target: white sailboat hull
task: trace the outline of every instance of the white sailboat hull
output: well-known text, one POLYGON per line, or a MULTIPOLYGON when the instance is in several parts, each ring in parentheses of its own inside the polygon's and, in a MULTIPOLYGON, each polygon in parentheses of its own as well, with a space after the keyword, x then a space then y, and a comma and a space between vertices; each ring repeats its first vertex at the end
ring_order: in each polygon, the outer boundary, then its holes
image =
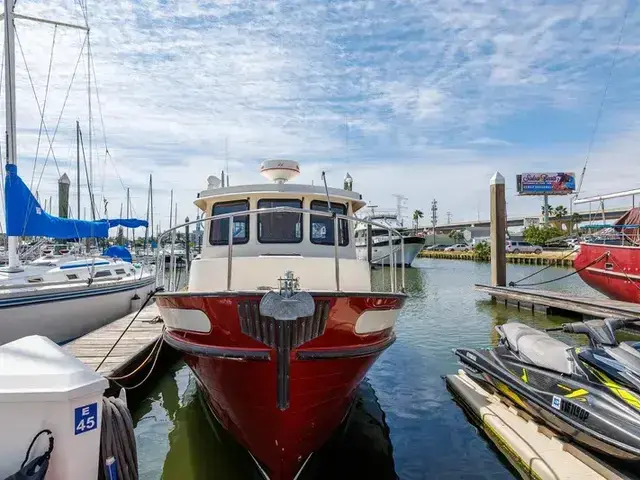
POLYGON ((25 336, 36 334, 45 336, 58 343, 64 343, 83 335, 126 315, 132 311, 132 298, 137 294, 143 302, 155 287, 155 277, 151 274, 146 274, 139 278, 100 283, 96 282, 89 287, 85 284, 72 286, 64 285, 36 289, 29 291, 22 289, 9 289, 0 294, 0 345, 25 336))

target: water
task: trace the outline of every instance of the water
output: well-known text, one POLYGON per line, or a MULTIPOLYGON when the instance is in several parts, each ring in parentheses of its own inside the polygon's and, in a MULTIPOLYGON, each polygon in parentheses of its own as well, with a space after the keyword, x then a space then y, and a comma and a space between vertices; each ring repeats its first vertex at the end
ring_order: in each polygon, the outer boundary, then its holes
MULTIPOLYGON (((516 319, 537 327, 556 326, 567 319, 560 317, 533 315, 492 305, 485 295, 473 292, 473 283, 489 283, 489 264, 464 261, 421 259, 414 263, 415 268, 407 270, 407 289, 410 296, 396 326, 397 341, 375 364, 359 391, 357 405, 346 433, 337 436, 319 453, 305 478, 337 478, 404 479, 513 478, 513 474, 500 455, 477 432, 451 398, 441 377, 458 369, 452 349, 459 346, 482 347, 493 345, 497 341, 494 326, 516 319)), ((167 373, 134 414, 139 453, 141 479, 191 480, 210 479, 243 479, 258 478, 247 453, 209 418, 190 372, 184 364, 180 363, 167 373)), ((557 283, 548 284, 543 288, 590 295, 596 294, 575 275, 557 283)), ((524 277, 541 267, 509 264, 507 277, 512 280, 524 277)), ((568 273, 567 269, 551 268, 528 281, 548 280, 568 273)), ((373 272, 378 282, 385 270, 373 272)), ((563 341, 576 342, 575 338, 564 336, 563 341)))

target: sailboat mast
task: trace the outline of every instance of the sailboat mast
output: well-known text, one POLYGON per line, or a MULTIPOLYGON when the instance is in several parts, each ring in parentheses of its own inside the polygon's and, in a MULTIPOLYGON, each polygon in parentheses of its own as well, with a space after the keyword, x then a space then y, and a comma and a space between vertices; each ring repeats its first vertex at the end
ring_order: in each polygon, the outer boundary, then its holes
POLYGON ((153 189, 152 178, 152 174, 150 174, 149 184, 150 194, 150 213, 151 239, 153 243, 154 233, 154 227, 153 206, 153 189))
MULTIPOLYGON (((125 218, 129 219, 130 217, 130 192, 129 188, 127 188, 126 207, 126 213, 127 217, 125 218)), ((128 245, 129 247, 129 227, 127 227, 126 234, 127 247, 128 245)))
POLYGON ((76 130, 77 152, 77 218, 80 219, 81 198, 81 184, 80 180, 81 176, 80 161, 80 132, 79 121, 76 121, 76 130))
MULTIPOLYGON (((14 0, 4 0, 4 46, 5 54, 4 58, 5 82, 5 101, 6 123, 6 151, 7 156, 6 163, 15 165, 17 162, 17 152, 16 143, 17 139, 16 130, 16 107, 15 74, 15 40, 13 10, 14 12, 14 0)), ((9 271, 20 271, 21 269, 18 253, 18 237, 12 236, 8 236, 8 267, 9 271)))
POLYGON ((147 226, 145 229, 144 241, 143 246, 143 255, 146 255, 147 246, 147 242, 148 238, 149 228, 148 226, 150 217, 149 216, 150 204, 151 198, 150 194, 151 190, 151 181, 149 184, 149 188, 147 200, 146 216, 147 226))

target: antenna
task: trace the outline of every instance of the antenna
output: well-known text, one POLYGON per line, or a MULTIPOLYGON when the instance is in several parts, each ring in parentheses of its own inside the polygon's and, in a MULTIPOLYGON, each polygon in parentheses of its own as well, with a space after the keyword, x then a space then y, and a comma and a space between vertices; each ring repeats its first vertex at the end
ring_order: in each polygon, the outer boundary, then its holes
POLYGON ((392 196, 396 198, 396 213, 397 219, 401 226, 403 226, 404 212, 407 208, 405 204, 408 198, 400 194, 393 194, 392 196))
POLYGON ((227 188, 229 186, 228 177, 229 170, 228 151, 228 137, 225 137, 225 170, 227 173, 227 180, 226 184, 227 188))

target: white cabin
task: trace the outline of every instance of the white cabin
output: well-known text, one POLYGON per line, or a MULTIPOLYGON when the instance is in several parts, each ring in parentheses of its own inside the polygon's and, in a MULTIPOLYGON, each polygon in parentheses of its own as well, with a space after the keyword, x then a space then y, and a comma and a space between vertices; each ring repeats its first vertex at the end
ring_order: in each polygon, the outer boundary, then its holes
MULTIPOLYGON (((200 193, 195 203, 204 213, 205 218, 225 214, 239 212, 233 222, 232 269, 228 266, 229 244, 229 218, 205 221, 202 253, 193 261, 188 289, 193 292, 211 292, 228 290, 245 291, 265 290, 278 287, 278 279, 289 269, 300 281, 300 288, 308 290, 332 291, 336 289, 334 233, 334 219, 328 216, 313 215, 311 211, 328 211, 327 193, 323 186, 284 184, 285 178, 275 178, 278 183, 237 186, 215 188, 215 183, 200 193), (286 207, 304 209, 311 212, 281 212, 240 214, 242 212, 275 207, 286 207), (230 289, 227 282, 229 269, 231 273, 230 289)), ((353 221, 339 219, 338 249, 340 290, 371 292, 371 285, 368 261, 357 260, 353 221)), ((329 187, 328 194, 332 212, 352 216, 366 204, 358 193, 329 187)))

